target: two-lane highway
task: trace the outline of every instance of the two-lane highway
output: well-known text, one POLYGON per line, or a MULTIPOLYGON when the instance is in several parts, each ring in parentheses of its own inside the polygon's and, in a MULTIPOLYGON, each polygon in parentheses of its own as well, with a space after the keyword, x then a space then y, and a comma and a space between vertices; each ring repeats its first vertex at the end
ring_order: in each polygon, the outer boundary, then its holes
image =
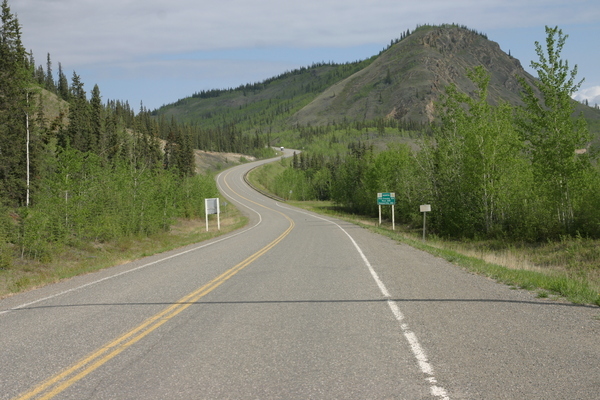
POLYGON ((219 238, 0 300, 0 399, 276 399, 334 398, 357 399, 595 399, 600 391, 600 355, 598 309, 535 299, 529 292, 515 291, 484 278, 465 273, 449 263, 349 224, 298 210, 256 193, 243 182, 243 174, 258 163, 250 163, 224 172, 217 178, 220 191, 250 217, 249 226, 219 238))

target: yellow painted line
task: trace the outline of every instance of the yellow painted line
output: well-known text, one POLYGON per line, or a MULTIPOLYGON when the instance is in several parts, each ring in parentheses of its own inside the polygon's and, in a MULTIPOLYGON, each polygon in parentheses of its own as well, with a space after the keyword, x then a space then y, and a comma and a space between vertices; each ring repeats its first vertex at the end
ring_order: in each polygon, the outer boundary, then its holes
POLYGON ((292 230, 296 224, 287 215, 243 197, 236 192, 226 183, 227 187, 239 196, 255 204, 281 214, 290 222, 290 226, 276 239, 260 250, 191 293, 185 296, 164 310, 148 319, 140 325, 89 355, 82 360, 53 377, 45 381, 28 392, 13 400, 24 400, 31 399, 39 395, 36 399, 43 400, 50 399, 68 388, 152 332, 189 307, 247 266, 266 253, 284 239, 292 230))

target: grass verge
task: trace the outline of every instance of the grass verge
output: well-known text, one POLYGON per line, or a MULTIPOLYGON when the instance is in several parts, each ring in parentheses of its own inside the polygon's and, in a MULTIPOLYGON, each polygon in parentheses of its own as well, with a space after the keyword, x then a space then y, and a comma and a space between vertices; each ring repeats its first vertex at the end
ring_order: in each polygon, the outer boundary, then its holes
POLYGON ((362 227, 442 258, 470 272, 489 277, 504 284, 536 292, 538 297, 543 298, 565 299, 574 303, 600 306, 600 264, 599 241, 579 238, 563 238, 559 243, 553 242, 533 245, 483 241, 469 242, 446 241, 439 238, 432 238, 423 243, 419 233, 408 231, 397 225, 395 231, 391 231, 391 226, 378 226, 377 219, 347 214, 334 207, 331 202, 310 201, 306 202, 290 202, 289 204, 311 211, 349 221, 362 227), (485 259, 492 259, 498 262, 490 262, 485 259), (504 253, 504 257, 497 256, 504 253))
POLYGON ((246 178, 249 184, 254 187, 257 191, 268 194, 272 194, 267 187, 267 182, 271 182, 287 168, 282 162, 275 162, 263 165, 250 171, 247 175, 246 178))
POLYGON ((221 208, 221 230, 217 232, 216 223, 211 219, 209 223, 209 232, 206 231, 206 224, 204 219, 190 220, 179 220, 172 227, 170 231, 154 235, 150 237, 129 237, 109 242, 100 243, 96 242, 78 244, 80 245, 54 250, 50 261, 44 262, 22 259, 13 260, 11 267, 6 269, 0 269, 0 299, 16 293, 53 283, 79 275, 122 264, 144 257, 214 238, 240 228, 247 224, 247 219, 234 207, 229 205, 221 208))

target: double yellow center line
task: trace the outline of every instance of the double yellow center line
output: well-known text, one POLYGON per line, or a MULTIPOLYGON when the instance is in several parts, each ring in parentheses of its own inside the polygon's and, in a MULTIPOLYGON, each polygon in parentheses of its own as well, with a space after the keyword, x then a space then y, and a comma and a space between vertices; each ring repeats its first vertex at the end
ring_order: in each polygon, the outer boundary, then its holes
MULTIPOLYGON (((39 399, 50 399, 68 388, 122 352, 142 339, 196 302, 201 298, 209 293, 274 247, 286 237, 295 226, 293 220, 281 213, 290 222, 290 226, 279 237, 260 250, 191 293, 185 296, 164 310, 148 319, 140 325, 94 352, 82 360, 24 394, 14 400, 39 399)), ((244 198, 252 203, 263 206, 248 199, 244 198)))

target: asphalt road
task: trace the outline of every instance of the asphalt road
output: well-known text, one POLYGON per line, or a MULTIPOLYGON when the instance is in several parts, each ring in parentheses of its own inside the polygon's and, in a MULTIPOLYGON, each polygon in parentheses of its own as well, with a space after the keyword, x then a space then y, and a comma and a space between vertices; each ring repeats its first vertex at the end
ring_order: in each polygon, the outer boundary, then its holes
POLYGON ((129 263, 0 300, 0 399, 461 399, 600 399, 600 309, 547 300, 465 272, 450 263, 349 224, 302 211, 263 196, 248 188, 241 177, 254 163, 227 170, 217 178, 222 193, 251 218, 248 227, 213 240, 129 263))

